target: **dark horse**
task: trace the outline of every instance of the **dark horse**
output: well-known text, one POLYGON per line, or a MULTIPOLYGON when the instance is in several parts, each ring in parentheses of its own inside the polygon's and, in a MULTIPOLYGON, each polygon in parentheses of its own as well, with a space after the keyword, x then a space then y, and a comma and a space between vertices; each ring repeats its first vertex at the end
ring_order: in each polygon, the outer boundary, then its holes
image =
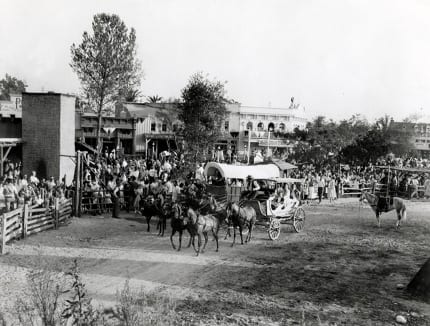
POLYGON ((198 238, 198 248, 196 251, 198 256, 200 252, 203 253, 207 244, 208 240, 208 232, 212 232, 213 235, 216 242, 216 253, 219 249, 218 237, 218 233, 220 228, 221 222, 218 218, 212 215, 201 215, 190 207, 187 211, 186 217, 188 222, 192 226, 193 232, 193 247, 194 245, 194 239, 196 234, 198 238), (203 235, 205 242, 201 250, 202 240, 203 235))
POLYGON ((241 244, 244 244, 243 240, 242 231, 244 227, 248 227, 248 234, 246 238, 245 243, 251 241, 252 230, 256 222, 256 212, 253 207, 247 206, 241 207, 236 203, 229 202, 226 207, 226 224, 230 223, 233 225, 234 235, 232 246, 234 245, 236 236, 236 227, 238 227, 241 239, 241 244))
POLYGON ((150 222, 153 216, 158 216, 159 220, 157 226, 160 230, 159 233, 160 236, 162 232, 162 228, 164 209, 163 211, 164 198, 162 194, 157 194, 156 198, 152 195, 148 195, 143 201, 143 203, 141 211, 142 215, 146 217, 147 225, 147 232, 150 232, 150 222))
POLYGON ((375 195, 365 191, 363 191, 361 195, 359 200, 360 202, 365 199, 371 207, 374 212, 375 212, 378 225, 380 228, 380 214, 383 212, 388 212, 395 209, 397 213, 397 217, 398 219, 396 224, 396 228, 399 228, 400 226, 401 219, 406 220, 406 206, 404 202, 401 198, 397 197, 392 197, 392 202, 387 203, 385 198, 381 198, 375 195))
MULTIPOLYGON (((184 230, 187 230, 189 232, 190 236, 189 242, 187 248, 189 248, 192 242, 193 238, 193 230, 190 224, 188 223, 183 214, 183 209, 179 203, 173 203, 171 211, 171 224, 172 232, 170 238, 173 249, 176 250, 176 246, 174 245, 173 238, 174 235, 177 231, 179 234, 179 246, 177 250, 181 250, 182 236, 184 230)), ((194 246, 194 241, 193 244, 194 246)))

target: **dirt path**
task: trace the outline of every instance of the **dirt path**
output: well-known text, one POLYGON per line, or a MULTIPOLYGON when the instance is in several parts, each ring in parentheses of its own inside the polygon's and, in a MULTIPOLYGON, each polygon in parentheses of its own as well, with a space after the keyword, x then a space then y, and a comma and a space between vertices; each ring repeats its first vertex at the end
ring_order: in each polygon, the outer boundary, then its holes
MULTIPOLYGON (((283 229, 279 242, 269 241, 265 229, 258 228, 251 244, 230 247, 231 239, 220 241, 220 253, 214 253, 214 243, 209 241, 207 252, 197 258, 191 248, 184 248, 181 252, 173 251, 168 237, 161 238, 152 233, 148 234, 143 218, 127 215, 123 219, 99 218, 74 219, 69 226, 36 235, 8 246, 8 254, 0 257, 0 309, 4 311, 12 308, 15 297, 23 295, 26 271, 40 267, 41 260, 48 261, 53 270, 67 271, 74 259, 78 260, 87 287, 92 297, 99 303, 105 305, 114 305, 116 291, 128 280, 132 288, 153 291, 177 300, 177 308, 183 313, 204 320, 220 315, 226 322, 253 324, 326 324, 333 323, 349 325, 392 325, 397 313, 407 316, 409 326, 430 324, 430 305, 413 300, 395 287, 397 283, 406 284, 426 259, 430 250, 429 236, 430 232, 430 204, 410 203, 407 221, 400 231, 395 229, 395 214, 384 214, 382 221, 382 229, 378 229, 370 209, 361 207, 359 212, 355 202, 344 201, 336 204, 306 207, 307 219, 305 232, 298 234, 283 229)), ((185 235, 184 244, 189 240, 185 235)))

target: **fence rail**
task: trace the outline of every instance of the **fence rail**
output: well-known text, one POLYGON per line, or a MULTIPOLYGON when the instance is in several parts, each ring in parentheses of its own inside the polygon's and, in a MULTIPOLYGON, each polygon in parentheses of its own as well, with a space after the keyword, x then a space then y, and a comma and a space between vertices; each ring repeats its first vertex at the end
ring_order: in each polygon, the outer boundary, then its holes
POLYGON ((54 207, 47 207, 39 208, 34 205, 32 206, 27 204, 22 207, 10 212, 5 213, 0 216, 1 227, 1 231, 0 235, 1 239, 0 255, 4 253, 8 242, 22 238, 24 238, 29 235, 51 229, 56 229, 62 224, 66 223, 72 215, 72 198, 63 200, 56 199, 54 207))

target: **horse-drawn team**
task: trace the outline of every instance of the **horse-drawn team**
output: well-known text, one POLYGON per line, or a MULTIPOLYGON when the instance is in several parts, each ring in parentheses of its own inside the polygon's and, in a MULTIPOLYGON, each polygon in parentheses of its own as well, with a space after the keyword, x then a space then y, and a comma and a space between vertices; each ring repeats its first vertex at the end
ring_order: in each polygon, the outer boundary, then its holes
MULTIPOLYGON (((242 231, 248 230, 245 242, 251 241, 252 230, 256 222, 256 213, 254 208, 248 206, 240 207, 238 203, 229 203, 226 205, 220 205, 217 201, 214 196, 205 192, 204 184, 196 182, 185 188, 182 196, 178 200, 174 201, 168 196, 162 193, 148 195, 142 202, 141 213, 146 219, 148 233, 150 230, 150 222, 153 216, 158 216, 157 228, 160 236, 163 236, 167 225, 167 220, 170 220, 171 230, 170 238, 172 246, 175 250, 181 250, 182 242, 182 237, 185 231, 189 234, 189 240, 188 247, 192 245, 197 254, 204 251, 208 242, 209 235, 212 235, 216 243, 216 252, 219 248, 218 238, 221 226, 224 222, 228 227, 233 227, 233 241, 232 246, 234 245, 236 236, 236 229, 238 229, 241 239, 241 243, 244 244, 242 231), (179 243, 178 248, 175 244, 173 238, 177 232, 179 235, 179 243), (197 246, 194 242, 197 237, 197 246)), ((229 228, 225 237, 229 236, 229 228)))

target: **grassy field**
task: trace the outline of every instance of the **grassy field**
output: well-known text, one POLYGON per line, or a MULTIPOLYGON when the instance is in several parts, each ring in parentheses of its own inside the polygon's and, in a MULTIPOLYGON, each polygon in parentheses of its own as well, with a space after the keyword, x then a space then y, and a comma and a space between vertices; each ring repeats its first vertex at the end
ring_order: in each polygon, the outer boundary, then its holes
MULTIPOLYGON (((430 325, 430 305, 416 300, 397 287, 398 283, 406 285, 430 255, 430 203, 408 203, 408 218, 399 231, 395 229, 395 212, 383 214, 381 226, 378 230, 373 213, 364 206, 359 209, 356 202, 342 201, 336 204, 306 207, 307 218, 305 230, 298 235, 286 227, 276 242, 269 241, 265 228, 258 227, 250 244, 230 247, 231 239, 220 241, 220 253, 214 253, 215 243, 209 242, 207 252, 196 258, 193 249, 183 249, 180 253, 172 249, 168 237, 161 238, 146 232, 143 218, 132 215, 119 219, 97 217, 74 219, 69 226, 39 234, 13 244, 8 249, 8 254, 0 257, 0 310, 11 312, 13 300, 25 292, 25 273, 40 266, 40 259, 49 260, 51 267, 60 272, 68 269, 77 257, 87 287, 95 302, 104 306, 114 305, 116 291, 128 280, 132 288, 167 297, 174 301, 175 313, 185 324, 291 325, 393 325, 398 314, 406 317, 409 325, 430 325)), ((184 244, 189 240, 186 234, 184 244)))

